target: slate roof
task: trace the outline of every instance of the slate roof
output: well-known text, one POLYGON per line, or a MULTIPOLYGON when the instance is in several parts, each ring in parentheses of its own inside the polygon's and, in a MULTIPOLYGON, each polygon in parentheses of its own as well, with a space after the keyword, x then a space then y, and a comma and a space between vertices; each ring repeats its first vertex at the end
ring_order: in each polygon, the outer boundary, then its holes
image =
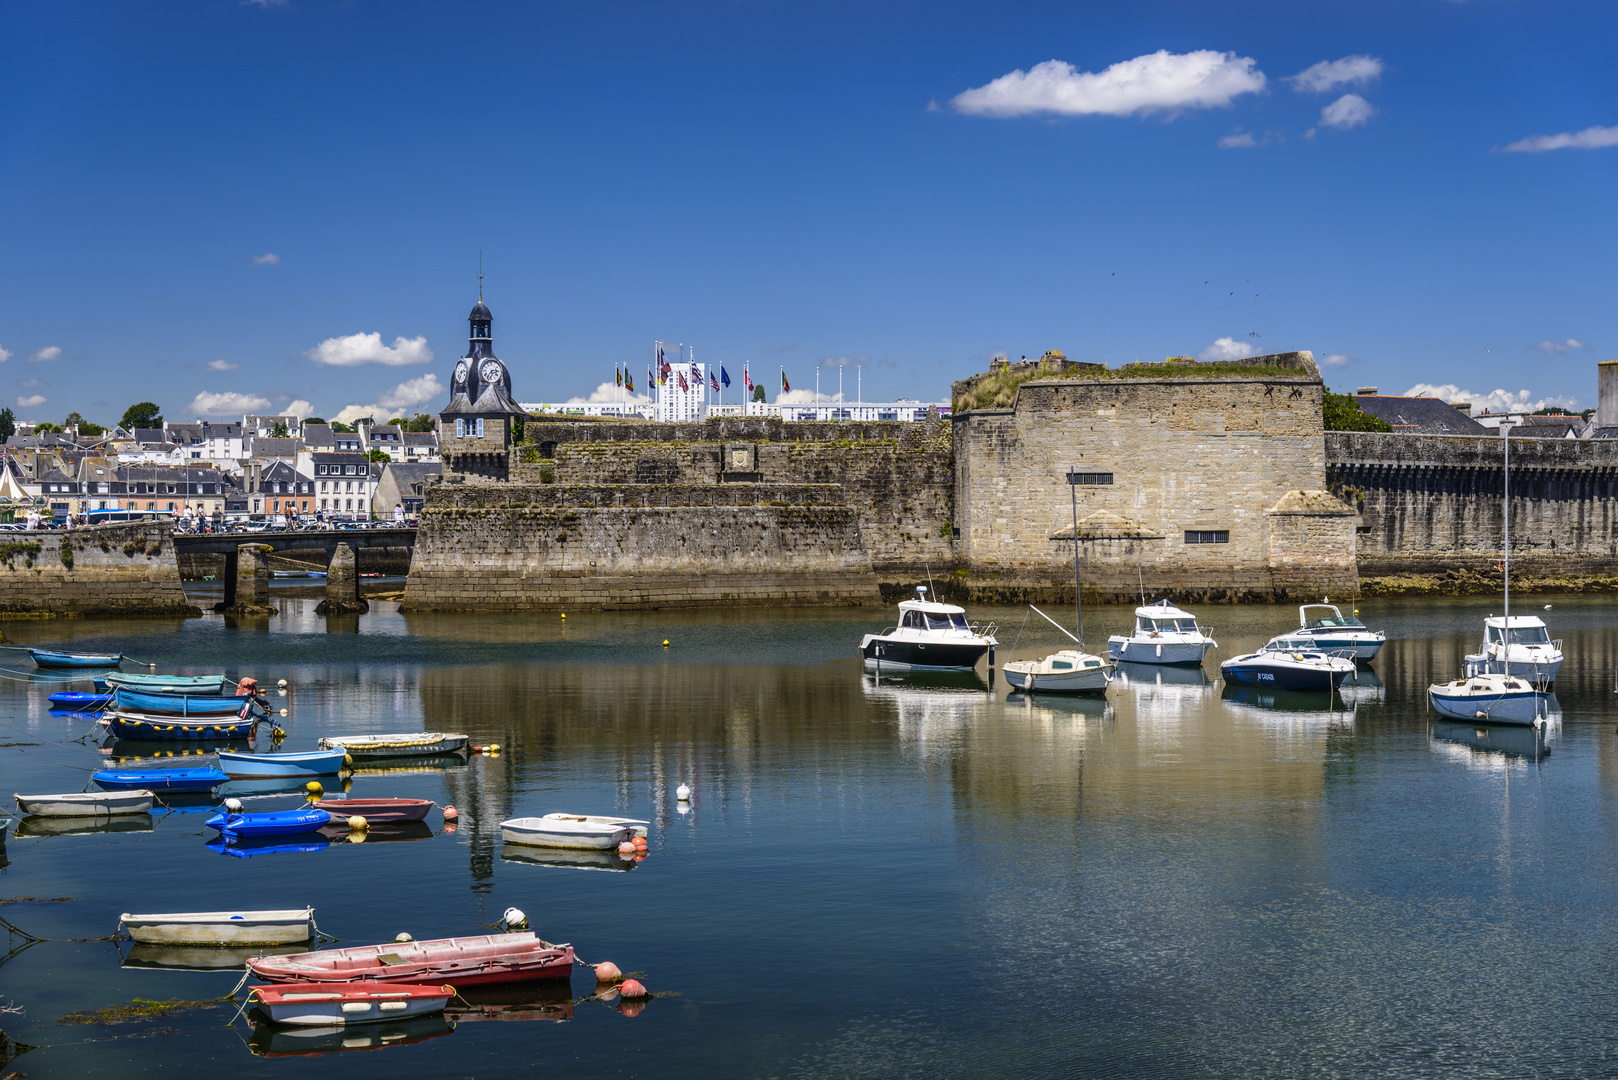
POLYGON ((1373 395, 1357 395, 1356 399, 1362 411, 1383 419, 1393 427, 1395 433, 1453 435, 1493 434, 1491 430, 1473 419, 1465 411, 1456 409, 1442 399, 1427 397, 1404 397, 1373 395))
POLYGON ((292 458, 297 456, 303 445, 300 439, 294 438, 249 437, 244 444, 247 456, 251 458, 292 458))

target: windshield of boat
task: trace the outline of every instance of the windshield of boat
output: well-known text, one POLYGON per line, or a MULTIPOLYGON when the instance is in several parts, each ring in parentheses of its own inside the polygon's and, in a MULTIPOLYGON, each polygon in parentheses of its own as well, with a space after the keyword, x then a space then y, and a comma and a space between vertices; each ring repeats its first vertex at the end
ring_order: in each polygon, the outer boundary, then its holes
POLYGON ((1197 628, 1195 618, 1161 618, 1153 619, 1142 617, 1140 621, 1140 629, 1144 631, 1175 632, 1195 632, 1197 628))
MULTIPOLYGON (((1509 629, 1509 644, 1545 644, 1549 642, 1548 631, 1543 627, 1514 627, 1509 629)), ((1493 642, 1500 642, 1507 631, 1504 627, 1489 627, 1489 640, 1493 642)))
POLYGON ((967 624, 963 613, 927 613, 927 628, 931 630, 968 629, 967 624))
POLYGON ((1339 616, 1337 617, 1328 617, 1309 621, 1307 628, 1361 628, 1365 625, 1356 618, 1339 616))

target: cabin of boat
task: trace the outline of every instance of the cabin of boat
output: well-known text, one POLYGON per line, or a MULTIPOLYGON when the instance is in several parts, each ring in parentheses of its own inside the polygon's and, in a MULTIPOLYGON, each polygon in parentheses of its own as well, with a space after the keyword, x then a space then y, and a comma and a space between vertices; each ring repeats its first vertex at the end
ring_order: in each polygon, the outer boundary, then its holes
POLYGON ((1200 664, 1209 649, 1217 647, 1209 629, 1199 626, 1195 617, 1164 600, 1135 608, 1136 625, 1131 635, 1114 635, 1109 638, 1109 652, 1115 660, 1157 664, 1200 664))
POLYGON ((997 644, 994 634, 996 627, 992 624, 984 626, 968 623, 963 607, 925 600, 926 587, 918 587, 918 599, 901 601, 899 623, 881 633, 864 635, 860 648, 867 668, 891 668, 899 670, 949 670, 973 668, 997 644))
POLYGON ((1561 641, 1550 639, 1545 623, 1537 616, 1490 617, 1485 620, 1484 641, 1480 652, 1465 655, 1465 674, 1469 677, 1485 674, 1508 674, 1521 676, 1540 686, 1547 686, 1554 683, 1563 659, 1561 641))
POLYGON ((1337 606, 1326 603, 1300 605, 1299 610, 1299 629, 1272 639, 1266 649, 1320 649, 1367 663, 1373 660, 1385 643, 1385 633, 1372 631, 1353 615, 1344 616, 1337 606), (1320 612, 1319 617, 1311 617, 1311 612, 1320 612))

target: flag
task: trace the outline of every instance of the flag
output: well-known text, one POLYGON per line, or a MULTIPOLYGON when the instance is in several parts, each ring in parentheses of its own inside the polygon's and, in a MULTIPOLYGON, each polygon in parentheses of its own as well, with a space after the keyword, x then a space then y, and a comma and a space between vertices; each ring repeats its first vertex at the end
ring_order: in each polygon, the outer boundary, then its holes
POLYGON ((721 389, 717 376, 710 371, 709 378, 711 390, 717 393, 721 389))
POLYGON ((630 393, 634 393, 635 389, 631 375, 626 368, 624 377, 625 379, 626 388, 630 393))
POLYGON ((653 373, 653 369, 649 366, 647 372, 647 383, 649 390, 657 384, 657 380, 653 373))
POLYGON ((694 387, 700 390, 703 383, 703 377, 696 362, 692 360, 689 365, 690 369, 690 380, 694 387))
POLYGON ((615 382, 617 386, 622 387, 623 385, 623 371, 615 365, 615 382))
POLYGON ((683 392, 690 390, 688 384, 684 370, 677 372, 677 383, 680 390, 683 392))
POLYGON ((744 387, 748 394, 752 393, 754 386, 750 376, 750 370, 744 367, 744 387))
POLYGON ((783 369, 781 373, 781 387, 783 392, 790 392, 790 386, 783 369))
POLYGON ((728 387, 731 385, 731 381, 726 370, 721 365, 720 378, 723 386, 728 387))

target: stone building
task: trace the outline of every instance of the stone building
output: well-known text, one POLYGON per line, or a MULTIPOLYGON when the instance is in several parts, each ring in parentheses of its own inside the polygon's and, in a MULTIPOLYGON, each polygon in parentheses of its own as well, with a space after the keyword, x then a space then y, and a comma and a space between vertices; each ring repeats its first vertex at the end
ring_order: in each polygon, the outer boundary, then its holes
POLYGON ((1321 377, 1309 352, 1296 352, 1214 364, 1183 361, 1110 370, 1094 367, 1015 371, 1013 366, 954 384, 954 525, 959 535, 956 554, 969 594, 1007 599, 1072 591, 1073 544, 1077 541, 1087 597, 1123 600, 1145 593, 1187 599, 1281 599, 1351 591, 1355 583, 1355 512, 1327 491, 1321 377), (1012 394, 1010 406, 982 406, 1012 394), (1073 538, 1076 497, 1079 539, 1073 538))
POLYGON ((487 480, 508 480, 511 448, 528 414, 512 399, 510 373, 492 350, 492 314, 480 296, 469 316, 470 329, 468 353, 457 361, 452 376, 450 403, 440 415, 441 454, 445 473, 487 480))

